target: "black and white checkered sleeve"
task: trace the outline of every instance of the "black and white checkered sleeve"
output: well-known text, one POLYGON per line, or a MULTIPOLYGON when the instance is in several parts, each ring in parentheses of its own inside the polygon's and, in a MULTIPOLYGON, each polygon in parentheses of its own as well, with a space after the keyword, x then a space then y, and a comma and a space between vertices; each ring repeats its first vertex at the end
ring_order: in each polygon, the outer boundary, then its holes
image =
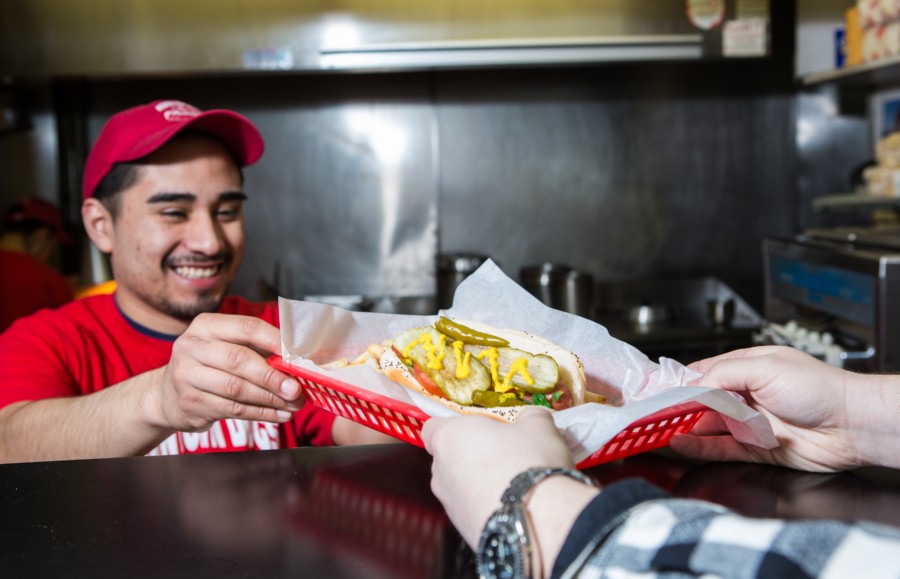
POLYGON ((609 485, 581 514, 563 548, 554 568, 554 577, 605 578, 634 577, 727 577, 731 578, 828 577, 881 577, 900 578, 900 529, 868 523, 849 523, 825 520, 784 520, 747 518, 719 506, 703 501, 671 498, 643 481, 632 480, 609 485))

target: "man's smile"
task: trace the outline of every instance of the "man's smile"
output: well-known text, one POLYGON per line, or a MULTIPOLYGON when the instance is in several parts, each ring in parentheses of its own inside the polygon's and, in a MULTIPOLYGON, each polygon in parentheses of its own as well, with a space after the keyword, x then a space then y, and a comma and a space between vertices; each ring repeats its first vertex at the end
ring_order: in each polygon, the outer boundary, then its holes
POLYGON ((204 279, 216 276, 222 270, 222 264, 212 264, 203 266, 195 265, 174 266, 172 269, 178 276, 190 279, 204 279))

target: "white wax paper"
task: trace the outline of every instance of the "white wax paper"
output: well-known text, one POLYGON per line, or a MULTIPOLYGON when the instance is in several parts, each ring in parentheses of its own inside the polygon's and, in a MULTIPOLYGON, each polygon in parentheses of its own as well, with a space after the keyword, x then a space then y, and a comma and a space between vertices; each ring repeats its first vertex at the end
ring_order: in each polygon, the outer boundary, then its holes
MULTIPOLYGON (((553 413, 556 425, 562 431, 577 462, 597 451, 630 423, 663 409, 696 400, 721 413, 737 440, 766 448, 772 448, 778 445, 768 421, 732 394, 717 389, 684 386, 701 375, 673 360, 662 357, 657 365, 635 348, 611 336, 604 327, 590 320, 547 307, 507 276, 490 259, 457 287, 452 308, 441 313, 453 319, 472 320, 533 333, 567 348, 578 356, 584 365, 588 390, 603 395, 614 405, 586 404, 553 413)), ((296 301, 279 298, 282 339, 282 356, 286 362, 311 369, 347 383, 417 406, 431 416, 453 416, 452 410, 393 382, 371 368, 364 366, 336 369, 322 368, 318 365, 342 358, 353 360, 372 343, 379 343, 413 327, 433 324, 438 316, 417 316, 354 312, 315 302, 296 301)))

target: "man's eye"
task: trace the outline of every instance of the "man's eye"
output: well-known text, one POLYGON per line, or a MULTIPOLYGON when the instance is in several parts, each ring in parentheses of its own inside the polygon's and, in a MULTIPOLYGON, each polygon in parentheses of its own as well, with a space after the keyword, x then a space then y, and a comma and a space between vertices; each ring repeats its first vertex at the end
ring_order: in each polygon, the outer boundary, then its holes
POLYGON ((228 208, 226 209, 220 209, 216 214, 221 218, 229 219, 233 219, 239 217, 242 211, 238 208, 228 208))
POLYGON ((182 219, 187 217, 187 212, 179 210, 165 210, 161 212, 164 217, 182 219))

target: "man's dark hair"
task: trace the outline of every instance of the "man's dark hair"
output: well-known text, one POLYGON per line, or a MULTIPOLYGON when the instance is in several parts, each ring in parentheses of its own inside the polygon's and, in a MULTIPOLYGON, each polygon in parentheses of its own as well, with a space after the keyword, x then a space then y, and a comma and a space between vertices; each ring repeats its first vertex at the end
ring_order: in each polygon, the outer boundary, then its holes
POLYGON ((119 193, 131 186, 138 180, 140 165, 135 163, 116 163, 113 167, 104 177, 96 187, 93 197, 99 200, 106 208, 110 213, 114 219, 118 217, 120 206, 120 197, 119 193))
MULTIPOLYGON (((93 198, 98 199, 106 208, 114 219, 118 218, 120 207, 120 193, 137 182, 141 168, 140 160, 133 162, 123 162, 115 163, 112 168, 103 178, 94 190, 93 198)), ((198 135, 219 140, 211 135, 194 131, 185 131, 175 138, 194 135, 198 135)), ((244 180, 243 170, 235 159, 240 176, 241 184, 244 180)), ((231 154, 230 149, 225 148, 231 154)))

